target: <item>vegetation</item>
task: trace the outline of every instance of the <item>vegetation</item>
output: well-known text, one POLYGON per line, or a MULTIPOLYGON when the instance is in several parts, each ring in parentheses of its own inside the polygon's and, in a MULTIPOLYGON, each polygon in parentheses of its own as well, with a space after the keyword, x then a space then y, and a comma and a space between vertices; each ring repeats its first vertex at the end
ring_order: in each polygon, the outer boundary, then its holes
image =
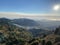
POLYGON ((59 36, 60 32, 59 34, 60 30, 60 26, 58 29, 57 27, 54 33, 54 34, 49 35, 45 35, 45 33, 42 38, 40 37, 33 37, 32 33, 28 31, 27 30, 17 26, 10 22, 11 21, 6 19, 4 20, 0 20, 0 45, 52 45, 56 43, 60 44, 57 42, 60 42, 60 34, 59 36), (6 20, 8 21, 5 21, 6 20), (46 39, 47 39, 47 40, 46 41, 46 39))
POLYGON ((60 26, 57 28, 56 29, 54 33, 54 34, 59 35, 60 35, 60 26))
POLYGON ((42 40, 42 45, 45 45, 45 40, 42 40))
POLYGON ((4 45, 14 45, 12 44, 20 45, 24 45, 25 43, 26 42, 32 39, 33 38, 32 34, 25 29, 18 27, 17 26, 12 24, 12 23, 7 20, 8 21, 4 21, 7 19, 3 20, 0 20, 0 43, 4 43, 4 45))
POLYGON ((49 41, 45 44, 48 45, 52 45, 52 43, 53 42, 49 41))

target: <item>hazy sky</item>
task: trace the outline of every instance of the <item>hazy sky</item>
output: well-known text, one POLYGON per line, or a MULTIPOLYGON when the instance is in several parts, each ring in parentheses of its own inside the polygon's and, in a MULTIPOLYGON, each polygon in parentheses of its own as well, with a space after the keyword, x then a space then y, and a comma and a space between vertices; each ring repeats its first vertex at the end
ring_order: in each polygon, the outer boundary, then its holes
POLYGON ((39 19, 38 17, 40 17, 40 19, 42 18, 43 19, 47 18, 48 19, 48 16, 49 18, 54 20, 54 19, 59 19, 59 16, 60 16, 60 0, 0 0, 0 17, 20 18, 20 17, 28 17, 28 18, 34 18, 35 19, 35 18, 37 19, 37 18, 39 19), (43 16, 43 17, 40 16, 43 16), (44 17, 46 17, 44 18, 44 17))

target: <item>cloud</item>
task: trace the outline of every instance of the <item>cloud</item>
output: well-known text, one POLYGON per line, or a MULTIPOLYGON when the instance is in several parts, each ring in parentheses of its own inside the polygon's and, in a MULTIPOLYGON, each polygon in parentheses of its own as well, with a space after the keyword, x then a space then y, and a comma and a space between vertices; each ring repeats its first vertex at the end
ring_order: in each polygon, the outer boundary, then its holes
POLYGON ((21 13, 9 12, 0 12, 0 18, 4 17, 12 19, 17 18, 28 18, 38 20, 44 19, 49 20, 60 20, 60 15, 58 14, 51 14, 53 13, 47 14, 31 14, 21 13))

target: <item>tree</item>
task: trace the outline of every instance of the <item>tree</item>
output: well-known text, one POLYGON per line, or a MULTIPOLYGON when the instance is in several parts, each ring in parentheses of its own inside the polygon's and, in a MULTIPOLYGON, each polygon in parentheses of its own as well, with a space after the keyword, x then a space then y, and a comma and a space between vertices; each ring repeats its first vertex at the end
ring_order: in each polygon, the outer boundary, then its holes
POLYGON ((45 45, 45 40, 42 40, 42 45, 45 45))
POLYGON ((55 43, 60 42, 60 37, 56 37, 55 42, 55 43))
POLYGON ((45 44, 48 45, 52 45, 52 43, 53 42, 49 41, 45 44))
POLYGON ((54 33, 54 34, 59 35, 60 35, 60 26, 57 28, 56 29, 54 33))
POLYGON ((30 45, 39 45, 39 43, 37 42, 35 42, 30 45))
POLYGON ((56 28, 55 32, 53 33, 56 34, 57 34, 59 30, 59 28, 56 28))

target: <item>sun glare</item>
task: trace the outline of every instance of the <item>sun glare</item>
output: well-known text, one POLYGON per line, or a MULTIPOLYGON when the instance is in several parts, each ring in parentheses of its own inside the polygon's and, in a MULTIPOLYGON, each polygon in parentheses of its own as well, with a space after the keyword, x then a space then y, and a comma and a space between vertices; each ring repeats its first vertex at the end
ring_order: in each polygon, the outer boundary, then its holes
POLYGON ((57 11, 58 9, 59 11, 60 6, 58 5, 56 5, 52 8, 57 11))

